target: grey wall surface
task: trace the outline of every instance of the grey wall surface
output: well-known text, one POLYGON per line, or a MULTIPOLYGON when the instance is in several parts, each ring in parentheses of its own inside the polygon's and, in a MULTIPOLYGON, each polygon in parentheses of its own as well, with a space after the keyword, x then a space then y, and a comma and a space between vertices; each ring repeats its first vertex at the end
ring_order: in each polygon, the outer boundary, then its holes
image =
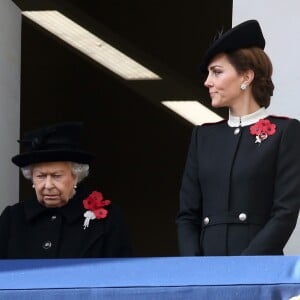
POLYGON ((19 8, 10 0, 1 0, 0 3, 0 89, 0 167, 0 191, 1 195, 0 204, 0 213, 6 205, 18 202, 19 188, 19 170, 11 162, 11 157, 18 152, 18 146, 16 141, 19 137, 20 111, 20 86, 21 32, 21 16, 19 8))
MULTIPOLYGON (((300 82, 299 54, 300 38, 300 2, 296 0, 278 1, 280 0, 235 0, 233 3, 233 25, 237 24, 248 19, 256 19, 260 22, 266 41, 266 46, 265 50, 272 60, 274 71, 273 79, 275 87, 275 91, 271 101, 269 112, 272 114, 281 115, 292 117, 300 119, 300 104, 298 91, 300 82)), ((289 255, 300 255, 300 222, 298 218, 298 224, 285 249, 285 253, 289 255)))

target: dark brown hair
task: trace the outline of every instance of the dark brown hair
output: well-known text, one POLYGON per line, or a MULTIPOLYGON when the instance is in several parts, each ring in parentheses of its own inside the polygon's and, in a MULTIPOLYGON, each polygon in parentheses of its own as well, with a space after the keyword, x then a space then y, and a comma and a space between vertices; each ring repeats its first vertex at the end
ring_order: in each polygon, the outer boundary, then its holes
POLYGON ((268 107, 270 103, 271 96, 273 95, 274 85, 271 78, 273 70, 272 64, 267 54, 262 49, 255 47, 249 48, 239 49, 233 52, 227 53, 226 54, 230 63, 234 66, 238 73, 240 74, 248 70, 252 70, 254 73, 254 78, 251 84, 252 90, 253 95, 257 103, 261 106, 268 107))

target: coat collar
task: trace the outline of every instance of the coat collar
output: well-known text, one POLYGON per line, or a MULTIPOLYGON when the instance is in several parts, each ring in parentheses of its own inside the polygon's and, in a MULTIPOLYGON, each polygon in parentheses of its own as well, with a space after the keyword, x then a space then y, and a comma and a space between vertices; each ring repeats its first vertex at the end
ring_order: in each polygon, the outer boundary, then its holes
POLYGON ((261 119, 263 119, 267 117, 269 115, 265 107, 263 107, 251 114, 239 117, 235 116, 234 116, 229 112, 229 118, 227 122, 230 127, 242 127, 251 125, 257 122, 261 119))
POLYGON ((69 201, 67 205, 59 208, 48 208, 40 204, 37 199, 35 195, 30 199, 24 201, 24 207, 26 219, 30 221, 44 214, 60 214, 66 219, 68 223, 71 223, 78 219, 78 218, 83 217, 84 209, 82 201, 89 195, 89 191, 82 187, 78 187, 77 191, 74 197, 69 201))

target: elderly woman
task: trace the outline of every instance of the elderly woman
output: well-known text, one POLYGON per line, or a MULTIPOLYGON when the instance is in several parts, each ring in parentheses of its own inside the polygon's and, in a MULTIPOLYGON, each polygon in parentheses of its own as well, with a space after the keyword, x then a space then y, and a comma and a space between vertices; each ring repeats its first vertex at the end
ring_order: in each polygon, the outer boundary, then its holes
POLYGON ((105 200, 100 192, 87 190, 82 186, 81 182, 88 174, 93 155, 79 149, 79 136, 82 124, 72 122, 57 124, 28 133, 20 142, 27 150, 11 159, 20 168, 25 178, 31 180, 35 194, 32 198, 8 207, 4 210, 0 218, 0 258, 86 258, 109 257, 125 257, 131 255, 131 247, 125 222, 119 207, 109 200, 105 200))

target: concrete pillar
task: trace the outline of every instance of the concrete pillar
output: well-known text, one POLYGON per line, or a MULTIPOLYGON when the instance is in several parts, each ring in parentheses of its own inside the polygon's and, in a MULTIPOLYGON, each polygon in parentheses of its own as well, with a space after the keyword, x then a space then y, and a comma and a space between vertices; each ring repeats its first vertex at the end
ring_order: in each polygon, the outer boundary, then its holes
POLYGON ((10 0, 1 0, 0 3, 0 179, 0 212, 2 212, 3 208, 9 204, 17 202, 19 198, 19 170, 11 162, 11 157, 19 151, 19 147, 16 141, 19 137, 20 117, 20 73, 21 51, 21 13, 18 7, 10 0))

